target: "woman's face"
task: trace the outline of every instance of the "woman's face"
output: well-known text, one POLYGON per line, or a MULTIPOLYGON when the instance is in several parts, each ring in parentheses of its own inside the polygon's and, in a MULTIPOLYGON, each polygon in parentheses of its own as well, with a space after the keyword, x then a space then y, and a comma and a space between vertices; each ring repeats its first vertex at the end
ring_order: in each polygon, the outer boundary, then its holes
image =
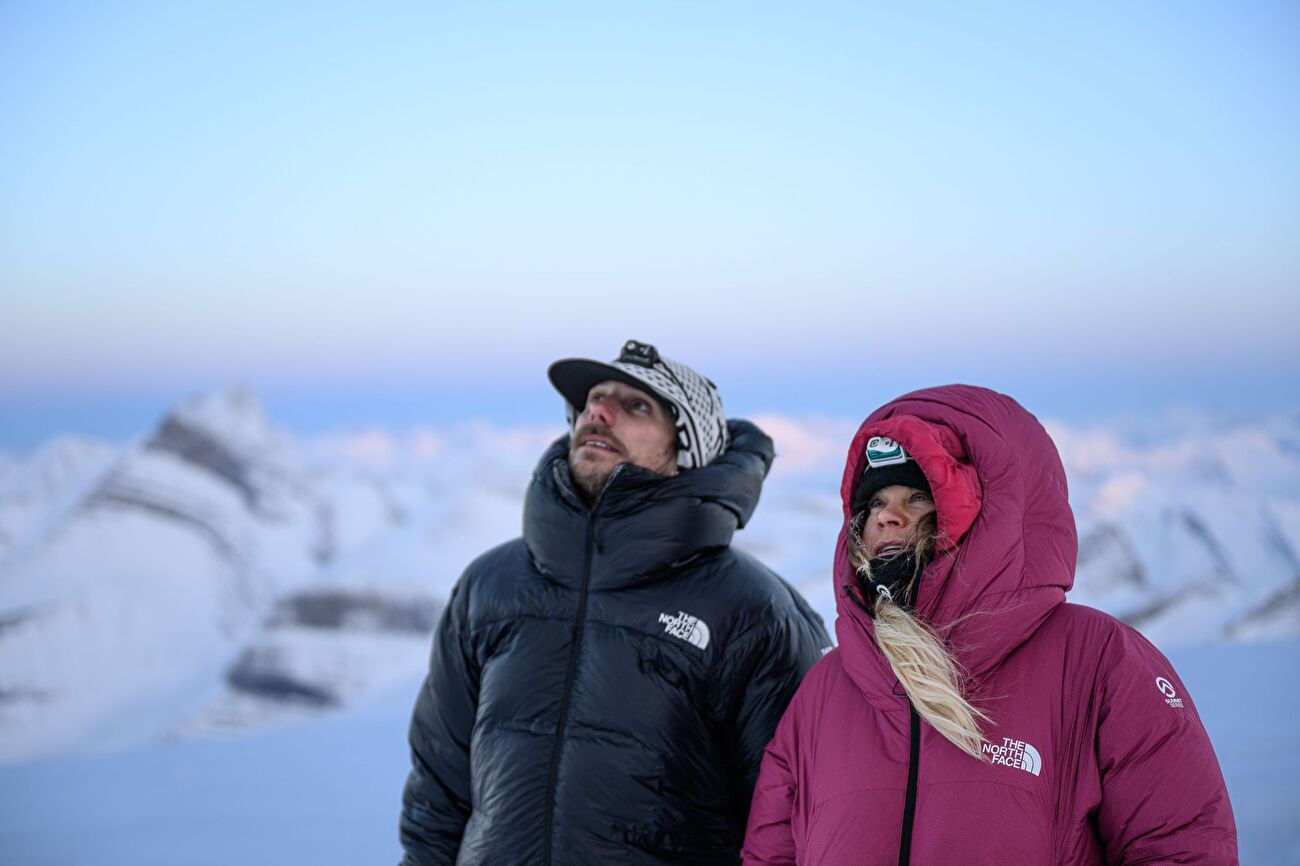
POLYGON ((909 549, 915 543, 918 526, 922 519, 935 511, 935 505, 931 495, 919 489, 901 485, 892 485, 878 490, 869 501, 861 537, 871 558, 897 555, 909 549))

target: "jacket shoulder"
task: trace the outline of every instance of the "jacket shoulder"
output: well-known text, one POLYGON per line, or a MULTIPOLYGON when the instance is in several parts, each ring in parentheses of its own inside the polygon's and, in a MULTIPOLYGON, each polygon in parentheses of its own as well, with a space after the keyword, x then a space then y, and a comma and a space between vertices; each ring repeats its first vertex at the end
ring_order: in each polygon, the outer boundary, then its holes
POLYGON ((1097 655, 1112 658, 1134 653, 1144 654, 1158 651, 1137 629, 1112 615, 1088 606, 1066 602, 1058 605, 1044 624, 1044 631, 1049 634, 1055 633, 1076 650, 1092 648, 1097 655))
POLYGON ((831 642, 822 619, 795 588, 757 558, 732 546, 724 551, 714 571, 719 584, 714 590, 715 602, 726 609, 726 615, 722 619, 731 623, 732 642, 738 639, 748 643, 761 643, 769 639, 815 645, 814 660, 831 642))
POLYGON ((492 548, 477 557, 466 566, 452 591, 452 598, 458 600, 471 621, 485 616, 492 618, 500 607, 519 596, 518 583, 534 571, 530 552, 522 538, 516 538, 492 548))
POLYGON ((1058 606, 1045 624, 1049 634, 1055 632, 1075 664, 1093 668, 1111 697, 1128 692, 1141 692, 1148 698, 1160 699, 1160 690, 1174 687, 1180 693, 1185 691, 1180 680, 1166 656, 1134 627, 1107 613, 1082 605, 1067 603, 1058 606))
POLYGON ((531 556, 523 539, 519 537, 500 544, 479 555, 467 565, 460 579, 461 584, 469 581, 480 583, 487 582, 503 576, 517 575, 520 568, 530 566, 531 556))
POLYGON ((1067 633, 1103 637, 1112 636, 1124 631, 1133 631, 1132 627, 1112 615, 1091 607, 1066 601, 1057 605, 1044 623, 1044 628, 1050 631, 1056 630, 1067 633))
POLYGON ((800 686, 800 691, 803 695, 802 701, 819 707, 824 705, 831 690, 847 685, 852 685, 847 673, 844 668, 842 652, 839 647, 832 647, 825 652, 821 658, 808 672, 800 686))
POLYGON ((843 665, 842 651, 838 646, 826 651, 804 676, 793 696, 781 724, 796 735, 795 739, 807 740, 813 737, 812 733, 820 728, 820 721, 827 709, 846 697, 849 702, 857 702, 858 693, 843 665))
POLYGON ((731 546, 722 556, 719 569, 727 584, 730 600, 739 607, 781 616, 794 616, 800 619, 812 620, 823 626, 821 618, 807 603, 801 594, 783 578, 751 554, 731 546))

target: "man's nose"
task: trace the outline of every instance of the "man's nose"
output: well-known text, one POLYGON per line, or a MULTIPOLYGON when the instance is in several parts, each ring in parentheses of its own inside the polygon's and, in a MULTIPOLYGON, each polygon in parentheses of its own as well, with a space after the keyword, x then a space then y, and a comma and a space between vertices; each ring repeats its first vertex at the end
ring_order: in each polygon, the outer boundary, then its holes
POLYGON ((611 411, 606 400, 593 400, 588 402, 582 417, 578 420, 581 424, 585 418, 586 423, 610 427, 613 419, 611 411))

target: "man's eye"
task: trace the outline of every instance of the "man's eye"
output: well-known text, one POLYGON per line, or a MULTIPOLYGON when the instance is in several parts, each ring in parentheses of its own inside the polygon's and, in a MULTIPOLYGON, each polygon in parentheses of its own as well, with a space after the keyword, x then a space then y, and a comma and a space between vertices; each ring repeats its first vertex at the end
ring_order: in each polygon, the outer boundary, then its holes
POLYGON ((634 401, 632 404, 632 408, 636 411, 640 412, 644 412, 649 410, 649 405, 643 401, 634 401))

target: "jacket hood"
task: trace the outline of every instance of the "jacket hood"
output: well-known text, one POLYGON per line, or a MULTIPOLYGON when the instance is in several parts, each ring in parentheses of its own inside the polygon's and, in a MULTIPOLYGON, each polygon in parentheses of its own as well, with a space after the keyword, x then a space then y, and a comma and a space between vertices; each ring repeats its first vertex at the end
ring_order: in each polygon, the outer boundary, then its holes
POLYGON ((755 425, 743 420, 728 420, 729 448, 709 465, 667 477, 629 463, 617 466, 596 508, 590 511, 574 488, 568 464, 569 435, 559 438, 546 450, 534 473, 524 502, 523 537, 538 566, 553 579, 573 585, 580 583, 588 543, 593 546, 591 573, 593 587, 623 584, 647 577, 695 557, 729 545, 735 531, 745 525, 757 507, 762 485, 775 455, 772 440, 755 425))
POLYGON ((841 489, 844 519, 836 546, 833 567, 837 605, 836 629, 846 671, 868 698, 881 706, 906 707, 899 699, 904 693, 874 640, 872 620, 845 596, 845 587, 857 582, 848 554, 852 491, 866 466, 866 445, 871 436, 884 435, 900 443, 917 461, 932 486, 940 531, 936 555, 922 575, 913 612, 943 635, 949 649, 968 675, 967 690, 978 698, 981 678, 1035 631, 1072 585, 1077 553, 1077 538, 1063 467, 1053 442, 1036 418, 1008 396, 986 389, 956 384, 911 392, 874 411, 861 425, 849 449, 841 489))

